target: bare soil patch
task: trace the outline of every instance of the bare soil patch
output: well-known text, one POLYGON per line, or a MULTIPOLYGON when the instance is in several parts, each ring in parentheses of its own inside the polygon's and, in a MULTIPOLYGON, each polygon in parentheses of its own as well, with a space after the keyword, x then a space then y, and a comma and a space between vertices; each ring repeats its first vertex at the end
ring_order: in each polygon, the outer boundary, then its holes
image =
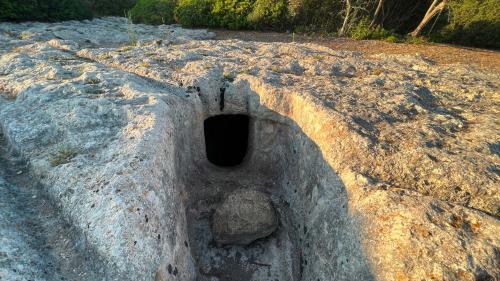
POLYGON ((500 72, 500 51, 482 49, 451 45, 430 43, 420 44, 393 43, 377 40, 356 40, 348 38, 327 37, 291 34, 291 33, 266 32, 246 31, 213 30, 216 34, 216 39, 220 40, 235 39, 247 41, 270 42, 289 42, 314 43, 334 49, 353 51, 360 52, 369 55, 385 53, 386 54, 413 54, 418 53, 440 64, 451 64, 458 63, 476 66, 480 68, 491 70, 496 72, 500 72))

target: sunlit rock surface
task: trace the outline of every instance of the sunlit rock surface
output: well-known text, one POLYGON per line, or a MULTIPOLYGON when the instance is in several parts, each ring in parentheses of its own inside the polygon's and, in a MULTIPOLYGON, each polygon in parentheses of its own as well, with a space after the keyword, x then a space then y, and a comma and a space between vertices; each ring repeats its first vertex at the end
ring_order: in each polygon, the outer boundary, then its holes
POLYGON ((188 30, 173 26, 130 25, 124 19, 108 18, 91 21, 55 23, 0 23, 0 126, 2 151, 0 181, 0 280, 55 280, 61 277, 71 280, 227 280, 275 280, 500 280, 499 260, 500 246, 500 183, 500 75, 461 65, 440 66, 420 56, 384 55, 367 57, 360 54, 306 44, 265 43, 211 40, 212 34, 202 30, 188 30), (209 219, 223 197, 234 188, 262 189, 270 195, 278 211, 280 224, 277 233, 247 249, 233 248, 221 249, 211 244, 209 219), (203 119, 220 114, 248 114, 253 121, 249 156, 241 166, 228 170, 212 166, 205 158, 203 119), (44 234, 56 228, 61 240, 48 235, 46 248, 33 234, 35 220, 44 234), (46 217, 27 210, 48 205, 52 206, 46 217), (41 206, 35 192, 48 196, 41 206), (8 168, 20 164, 23 170, 8 168))

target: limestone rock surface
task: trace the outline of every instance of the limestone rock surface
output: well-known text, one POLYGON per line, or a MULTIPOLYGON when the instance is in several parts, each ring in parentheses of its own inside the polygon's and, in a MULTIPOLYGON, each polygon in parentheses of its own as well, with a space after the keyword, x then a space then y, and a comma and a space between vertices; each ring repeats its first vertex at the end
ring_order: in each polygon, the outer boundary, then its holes
POLYGON ((257 239, 266 237, 276 230, 278 223, 277 216, 270 200, 266 194, 253 190, 242 190, 229 194, 220 207, 216 209, 213 219, 213 229, 216 242, 223 244, 235 244, 246 245, 257 239))
MULTIPOLYGON (((466 65, 439 65, 419 55, 366 55, 307 44, 248 42, 233 40, 211 40, 213 34, 204 30, 188 30, 175 26, 129 25, 124 18, 104 18, 91 21, 54 23, 0 23, 0 131, 5 162, 0 167, 9 167, 12 151, 26 162, 19 176, 16 170, 0 173, 0 234, 0 280, 28 279, 43 280, 156 280, 193 280, 204 275, 209 280, 220 280, 220 268, 237 268, 232 276, 242 276, 234 251, 225 265, 216 254, 205 264, 202 250, 192 248, 192 228, 185 216, 204 219, 208 212, 193 205, 214 204, 226 195, 216 180, 233 187, 226 174, 250 187, 259 174, 267 175, 262 187, 269 191, 281 223, 288 226, 289 243, 277 243, 273 253, 300 253, 301 258, 285 256, 281 280, 499 280, 500 216, 500 74, 466 65), (203 119, 220 114, 248 114, 253 121, 253 146, 248 163, 260 163, 255 167, 241 166, 255 174, 217 169, 207 164, 203 144, 203 119), (28 233, 40 233, 34 221, 44 221, 43 212, 17 212, 17 202, 37 207, 32 190, 38 190, 50 198, 53 206, 46 221, 70 223, 72 231, 59 231, 65 239, 51 238, 46 241, 68 241, 55 247, 40 246, 28 233), (207 187, 213 187, 211 198, 196 198, 207 187), (82 276, 66 275, 79 262, 82 276), (62 269, 44 271, 42 266, 50 264, 62 269), (189 186, 191 178, 199 178, 199 186, 189 186)), ((263 280, 277 255, 263 255, 271 261, 245 260, 247 280, 263 280)), ((207 235, 203 224, 199 236, 207 235)))

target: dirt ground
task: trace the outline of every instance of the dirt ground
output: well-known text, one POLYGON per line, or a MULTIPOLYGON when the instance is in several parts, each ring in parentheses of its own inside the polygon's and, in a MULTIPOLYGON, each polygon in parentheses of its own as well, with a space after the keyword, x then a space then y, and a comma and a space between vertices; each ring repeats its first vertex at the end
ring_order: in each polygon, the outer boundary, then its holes
POLYGON ((392 43, 376 40, 356 40, 348 38, 329 37, 325 37, 302 35, 293 35, 288 33, 244 31, 210 30, 216 33, 216 39, 222 40, 229 39, 237 39, 247 41, 272 42, 290 42, 315 43, 335 49, 361 52, 368 55, 384 53, 391 54, 413 54, 418 53, 440 64, 449 64, 458 63, 474 65, 480 68, 492 71, 500 72, 500 51, 481 49, 450 45, 430 43, 420 44, 392 43))

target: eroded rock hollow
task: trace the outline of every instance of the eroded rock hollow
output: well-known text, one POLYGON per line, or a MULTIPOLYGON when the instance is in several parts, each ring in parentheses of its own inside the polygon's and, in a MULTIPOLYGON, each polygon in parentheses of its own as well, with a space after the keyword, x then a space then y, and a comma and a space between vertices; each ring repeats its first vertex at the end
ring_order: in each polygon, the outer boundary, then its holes
MULTIPOLYGON (((315 280, 328 277, 331 273, 369 279, 371 274, 358 244, 356 227, 349 222, 347 194, 341 180, 322 157, 320 149, 304 133, 295 122, 259 104, 259 96, 250 89, 240 88, 229 88, 225 100, 225 109, 207 113, 218 118, 229 118, 223 129, 217 131, 223 145, 219 149, 242 151, 247 153, 237 157, 243 161, 232 162, 233 165, 217 165, 218 161, 210 161, 209 151, 204 151, 203 139, 212 134, 202 129, 203 119, 212 120, 213 116, 201 115, 192 128, 190 140, 182 146, 191 151, 181 153, 185 159, 191 157, 192 161, 187 161, 183 171, 186 213, 189 242, 200 280, 211 280, 215 278, 223 280, 315 280), (335 238, 341 240, 344 245, 336 251, 325 249, 325 241, 335 238), (331 262, 343 257, 352 267, 345 270, 331 262), (230 142, 241 141, 242 149, 230 142), (233 122, 235 117, 243 118, 244 122, 233 122), (239 138, 233 134, 244 136, 239 138)), ((210 150, 210 144, 206 141, 206 147, 210 150)))

